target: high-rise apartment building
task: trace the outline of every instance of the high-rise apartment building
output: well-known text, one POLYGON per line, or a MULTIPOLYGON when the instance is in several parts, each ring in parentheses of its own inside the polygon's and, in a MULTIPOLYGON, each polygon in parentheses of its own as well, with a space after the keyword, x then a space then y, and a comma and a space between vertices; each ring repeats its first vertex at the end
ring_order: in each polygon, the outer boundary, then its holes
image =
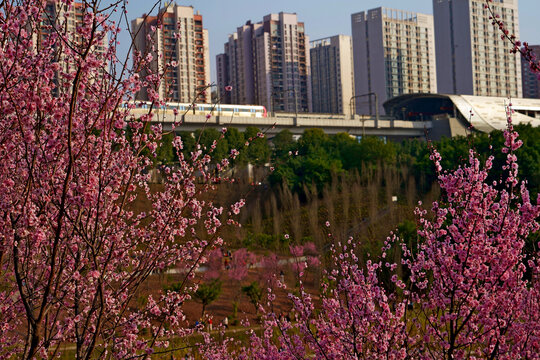
POLYGON ((262 22, 256 23, 247 22, 244 26, 238 27, 236 33, 229 36, 228 41, 225 45, 224 53, 217 56, 218 85, 222 88, 227 85, 231 85, 230 102, 236 104, 256 104, 266 106, 270 111, 305 112, 312 111, 310 78, 309 41, 304 28, 304 22, 298 22, 296 14, 282 13, 276 14, 271 14, 264 17, 262 22))
POLYGON ((38 41, 37 45, 40 46, 40 42, 44 40, 50 34, 57 31, 70 35, 71 39, 76 44, 80 44, 82 39, 76 30, 77 27, 82 25, 85 10, 82 2, 75 2, 70 6, 62 2, 47 1, 42 18, 42 21, 39 33, 39 38, 35 39, 38 41), (54 25, 56 29, 52 29, 54 25))
MULTIPOLYGON (((491 24, 489 11, 484 7, 485 1, 481 0, 433 0, 433 8, 435 23, 438 89, 440 93, 453 94, 465 94, 486 96, 515 97, 522 97, 520 55, 508 53, 508 44, 500 40, 500 30, 491 24)), ((519 38, 518 7, 518 0, 496 0, 490 5, 504 23, 508 30, 519 38)))
POLYGON ((377 98, 380 112, 384 111, 382 105, 385 100, 400 95, 410 93, 437 93, 435 49, 433 25, 433 19, 431 15, 381 7, 357 13, 351 15, 353 46, 355 94, 356 114, 375 114, 375 96, 367 94, 377 94, 377 98))
MULTIPOLYGON (((529 62, 521 59, 522 88, 522 98, 540 98, 540 80, 537 73, 531 71, 529 62)), ((538 58, 540 55, 540 45, 529 45, 529 47, 534 53, 538 58)))
MULTIPOLYGON (((161 99, 167 99, 171 101, 188 103, 193 102, 209 103, 211 99, 210 89, 203 93, 200 89, 210 84, 209 44, 208 31, 203 28, 203 17, 190 6, 181 6, 174 4, 170 4, 162 8, 156 16, 143 16, 132 21, 133 34, 135 34, 134 43, 136 50, 146 54, 152 54, 152 61, 148 70, 143 69, 139 75, 145 76, 150 72, 162 72, 167 63, 174 61, 178 63, 177 68, 171 68, 167 71, 164 79, 157 90, 161 99)), ((148 95, 145 88, 137 94, 137 100, 148 100, 148 95)))
MULTIPOLYGON (((83 26, 85 13, 92 10, 82 2, 75 1, 69 5, 63 2, 48 0, 41 15, 41 22, 37 31, 32 32, 33 48, 37 51, 45 47, 51 48, 51 46, 55 48, 55 58, 51 60, 60 64, 60 70, 67 73, 75 70, 78 65, 74 63, 76 56, 66 56, 66 52, 61 49, 69 47, 77 49, 80 54, 84 53, 89 45, 87 39, 83 37, 79 28, 83 26), (51 34, 59 34, 63 38, 56 38, 53 45, 45 43, 51 34)), ((92 54, 104 54, 108 45, 107 35, 100 40, 94 39, 93 45, 89 48, 92 54)), ((56 88, 54 92, 57 96, 61 87, 58 81, 63 78, 57 73, 55 77, 56 88)), ((102 74, 108 70, 108 66, 104 65, 102 69, 102 74)))
MULTIPOLYGON (((230 83, 228 75, 228 58, 226 54, 220 54, 216 56, 216 64, 217 80, 218 88, 217 92, 219 97, 219 99, 222 103, 229 104, 231 103, 231 91, 225 91, 225 87, 230 83)), ((225 44, 225 48, 227 48, 229 44, 225 44)))
MULTIPOLYGON (((80 47, 88 46, 83 37, 77 29, 83 26, 84 16, 89 9, 81 2, 73 2, 70 6, 63 2, 57 2, 50 0, 46 2, 39 31, 34 32, 33 40, 36 48, 40 48, 49 35, 53 33, 58 33, 64 36, 70 42, 69 46, 80 47)), ((107 45, 107 37, 104 38, 101 44, 91 48, 91 51, 103 53, 107 45)), ((61 50, 58 53, 60 63, 66 68, 65 59, 62 59, 64 55, 61 50)), ((59 41, 60 46, 67 46, 67 44, 59 41)))
POLYGON ((352 49, 352 40, 350 36, 342 35, 337 35, 332 37, 311 41, 310 46, 311 74, 312 92, 313 112, 320 113, 328 113, 351 114, 351 102, 354 92, 354 81, 352 49))

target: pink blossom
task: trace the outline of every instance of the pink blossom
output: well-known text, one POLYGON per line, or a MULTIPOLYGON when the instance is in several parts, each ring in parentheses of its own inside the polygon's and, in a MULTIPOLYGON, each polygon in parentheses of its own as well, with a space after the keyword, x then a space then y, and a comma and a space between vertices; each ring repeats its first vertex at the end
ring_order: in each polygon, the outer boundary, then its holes
MULTIPOLYGON (((118 68, 117 51, 119 27, 114 21, 116 12, 125 13, 121 3, 105 4, 90 0, 88 10, 82 9, 82 19, 74 19, 74 1, 53 1, 66 8, 60 16, 45 16, 44 7, 48 1, 23 0, 7 2, 0 12, 2 35, 0 53, 0 108, 0 231, 1 235, 0 310, 0 358, 44 358, 58 355, 55 350, 73 346, 72 353, 94 358, 102 356, 120 358, 150 354, 172 338, 189 338, 194 331, 186 322, 183 306, 189 299, 200 262, 211 249, 224 241, 218 233, 225 224, 238 224, 233 213, 223 214, 223 207, 232 205, 220 199, 220 205, 210 203, 212 187, 201 186, 201 182, 210 183, 205 170, 212 158, 199 147, 184 157, 182 140, 175 135, 173 143, 179 159, 175 166, 162 168, 163 181, 158 191, 152 188, 150 174, 159 145, 168 133, 157 122, 157 109, 166 105, 161 92, 169 67, 151 66, 154 61, 165 58, 151 32, 165 29, 162 20, 141 30, 141 39, 149 41, 147 50, 130 53, 133 61, 123 76, 114 77, 108 70, 118 68), (176 291, 158 292, 153 299, 140 287, 174 268, 185 283, 176 291), (135 102, 134 95, 143 92, 148 95, 148 102, 135 102), (140 198, 146 202, 144 211, 134 205, 140 198), (76 22, 76 34, 65 24, 76 22), (130 73, 130 69, 145 69, 140 74, 130 73)), ((245 204, 243 200, 233 205, 235 214, 245 204)), ((178 65, 177 61, 170 61, 170 68, 178 65)), ((227 159, 219 164, 227 166, 227 159)))
POLYGON ((229 277, 234 280, 240 281, 247 277, 248 273, 248 269, 256 263, 256 258, 254 254, 248 251, 244 247, 233 252, 232 257, 230 261, 228 273, 229 277))
POLYGON ((304 251, 304 250, 303 246, 299 245, 293 246, 294 245, 289 246, 289 247, 291 255, 295 257, 300 257, 303 255, 304 251))

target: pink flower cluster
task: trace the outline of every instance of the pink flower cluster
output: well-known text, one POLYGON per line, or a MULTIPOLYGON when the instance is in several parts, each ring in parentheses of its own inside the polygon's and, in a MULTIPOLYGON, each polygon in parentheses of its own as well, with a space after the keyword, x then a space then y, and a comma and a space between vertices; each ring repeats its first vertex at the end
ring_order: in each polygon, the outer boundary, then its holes
MULTIPOLYGON (((65 33, 72 18, 68 15, 78 4, 72 0, 52 2, 64 8, 66 16, 50 17, 47 12, 48 1, 39 0, 3 1, 0 12, 0 125, 0 338, 0 358, 54 358, 66 347, 73 347, 73 356, 80 358, 106 357, 111 358, 142 357, 168 347, 168 339, 188 336, 194 332, 187 324, 181 305, 190 298, 193 274, 208 251, 222 243, 218 233, 223 221, 234 222, 232 216, 222 214, 222 208, 202 199, 213 189, 211 179, 216 175, 207 169, 211 158, 199 148, 189 157, 184 157, 182 140, 177 136, 172 143, 180 161, 175 166, 163 168, 164 182, 157 192, 150 182, 149 170, 164 133, 161 126, 151 124, 155 109, 163 105, 159 92, 166 68, 152 73, 150 64, 155 58, 155 51, 134 51, 134 69, 147 69, 145 77, 124 69, 122 74, 111 72, 117 68, 116 48, 119 29, 110 16, 116 11, 123 11, 121 2, 104 6, 98 0, 89 0, 75 34, 65 33), (180 289, 145 298, 140 291, 142 284, 155 274, 175 267, 179 268, 184 280, 180 289), (146 114, 134 113, 133 95, 143 89, 148 93, 151 103, 146 114), (144 211, 136 210, 138 200, 149 205, 144 211)), ((243 204, 242 200, 232 207, 232 213, 238 213, 243 204)))
MULTIPOLYGON (((540 349, 540 259, 538 250, 526 251, 525 244, 530 234, 539 231, 540 197, 532 204, 524 182, 517 179, 517 159, 514 153, 520 143, 509 118, 508 129, 504 134, 507 158, 505 167, 508 181, 489 183, 487 179, 493 165, 493 156, 482 165, 475 152, 470 150, 469 164, 449 173, 438 166, 439 184, 443 193, 441 200, 433 203, 430 211, 417 207, 418 246, 410 249, 394 233, 385 241, 382 257, 378 261, 369 260, 362 267, 357 256, 357 244, 351 239, 332 248, 332 260, 322 285, 320 300, 316 300, 304 288, 301 281, 299 295, 290 295, 296 319, 289 320, 273 312, 271 306, 264 312, 263 330, 260 335, 250 331, 250 344, 234 354, 228 353, 220 358, 252 358, 295 359, 311 357, 330 359, 421 359, 425 358, 446 359, 486 358, 499 359, 537 359, 540 349), (395 264, 388 260, 390 252, 399 252, 402 256, 395 264)), ((306 249, 299 246, 290 246, 293 256, 303 256, 306 249)), ((441 156, 432 149, 432 161, 441 162, 441 156)), ((268 300, 271 305, 276 298, 269 288, 268 300)))

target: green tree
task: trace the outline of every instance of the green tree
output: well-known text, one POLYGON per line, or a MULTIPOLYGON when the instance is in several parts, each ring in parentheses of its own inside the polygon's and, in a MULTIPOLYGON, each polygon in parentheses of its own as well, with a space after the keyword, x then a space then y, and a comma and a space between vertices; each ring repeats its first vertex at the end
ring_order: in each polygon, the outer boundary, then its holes
POLYGON ((283 163, 279 164, 273 172, 269 176, 269 182, 273 185, 280 185, 285 182, 291 189, 297 190, 303 182, 296 173, 296 169, 300 167, 302 161, 298 158, 289 158, 283 163))
POLYGON ((304 131, 304 132, 298 141, 299 155, 311 155, 315 153, 319 153, 324 152, 328 149, 329 136, 321 129, 315 128, 317 129, 308 129, 304 131))
POLYGON ((243 293, 247 295, 250 300, 250 302, 254 305, 256 313, 258 313, 258 307, 261 301, 262 297, 262 290, 258 282, 255 281, 250 284, 242 287, 241 290, 243 293))
POLYGON ((538 194, 540 190, 540 128, 536 127, 534 128, 530 124, 515 126, 520 135, 520 139, 523 141, 523 145, 516 153, 520 161, 520 173, 523 178, 527 179, 529 188, 534 195, 538 194))
POLYGON ((247 162, 247 157, 244 150, 242 150, 245 146, 245 139, 244 134, 239 131, 238 129, 234 128, 228 128, 225 134, 225 139, 227 140, 228 148, 228 152, 230 155, 231 150, 234 149, 238 150, 240 153, 234 160, 230 160, 232 165, 243 164, 247 162))
POLYGON ((212 152, 212 162, 215 163, 220 162, 224 158, 228 158, 229 147, 226 138, 221 138, 222 134, 217 130, 213 128, 208 128, 203 130, 197 130, 195 133, 195 138, 199 139, 199 143, 203 148, 203 153, 208 153, 212 152), (215 149, 211 152, 211 148, 214 142, 216 140, 216 145, 215 149))
POLYGON ((331 181, 333 174, 342 172, 342 164, 334 145, 329 136, 320 129, 307 129, 303 134, 297 143, 298 155, 284 157, 285 162, 279 164, 276 171, 271 175, 270 180, 272 184, 280 184, 285 181, 289 187, 295 191, 299 192, 303 191, 304 184, 310 185, 315 184, 320 192, 325 184, 331 181))
POLYGON ((220 280, 216 279, 208 283, 204 283, 199 285, 193 296, 194 299, 202 304, 202 308, 201 317, 203 317, 207 306, 218 298, 221 292, 221 285, 222 285, 220 280))
POLYGON ((349 169, 353 167, 347 162, 350 162, 350 158, 360 156, 359 151, 359 146, 358 141, 347 133, 338 133, 330 137, 326 147, 329 153, 336 154, 333 156, 339 158, 342 163, 344 168, 349 169))
POLYGON ((189 157, 191 153, 195 150, 196 144, 197 139, 195 137, 193 133, 186 131, 180 131, 182 132, 178 132, 178 136, 180 136, 183 144, 182 154, 183 153, 185 157, 189 157))
POLYGON ((255 165, 264 165, 269 161, 270 157, 270 148, 267 139, 264 137, 260 137, 257 135, 261 133, 259 129, 255 127, 247 127, 244 136, 249 143, 248 147, 244 151, 246 155, 248 162, 255 165))
POLYGON ((154 163, 157 164, 170 164, 178 160, 177 159, 174 148, 172 143, 174 139, 175 135, 172 133, 166 133, 162 138, 156 151, 156 157, 154 163))
POLYGON ((288 159, 290 151, 297 151, 297 143, 293 139, 292 133, 288 129, 284 129, 277 134, 272 138, 272 144, 274 145, 273 156, 274 161, 278 159, 283 160, 288 159))
POLYGON ((295 185, 296 190, 301 190, 303 184, 315 184, 318 190, 322 191, 324 185, 330 182, 334 173, 342 173, 342 165, 340 159, 333 159, 329 157, 321 156, 308 156, 301 162, 301 166, 296 171, 297 176, 300 181, 295 185))

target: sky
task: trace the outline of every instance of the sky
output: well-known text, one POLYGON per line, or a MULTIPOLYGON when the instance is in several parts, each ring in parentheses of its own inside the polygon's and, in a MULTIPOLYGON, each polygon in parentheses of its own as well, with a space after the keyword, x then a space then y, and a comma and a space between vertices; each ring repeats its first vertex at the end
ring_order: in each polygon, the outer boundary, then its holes
MULTIPOLYGON (((311 41, 339 34, 351 35, 351 25, 350 14, 382 6, 387 7, 423 13, 432 14, 432 0, 190 0, 186 1, 176 0, 177 5, 192 6, 203 15, 203 25, 209 32, 210 45, 211 77, 212 81, 216 81, 215 62, 215 56, 223 51, 223 46, 231 33, 235 32, 237 27, 244 25, 249 20, 256 22, 262 21, 263 16, 271 13, 288 12, 298 14, 298 20, 305 23, 305 30, 311 41)), ((531 44, 540 44, 540 24, 538 14, 540 14, 540 0, 519 0, 520 39, 531 44)), ((148 13, 154 1, 150 0, 130 0, 128 6, 128 18, 132 19, 140 16, 144 13, 148 13)), ((121 39, 120 53, 127 51, 125 47, 130 41, 127 32, 123 32, 121 39)))

